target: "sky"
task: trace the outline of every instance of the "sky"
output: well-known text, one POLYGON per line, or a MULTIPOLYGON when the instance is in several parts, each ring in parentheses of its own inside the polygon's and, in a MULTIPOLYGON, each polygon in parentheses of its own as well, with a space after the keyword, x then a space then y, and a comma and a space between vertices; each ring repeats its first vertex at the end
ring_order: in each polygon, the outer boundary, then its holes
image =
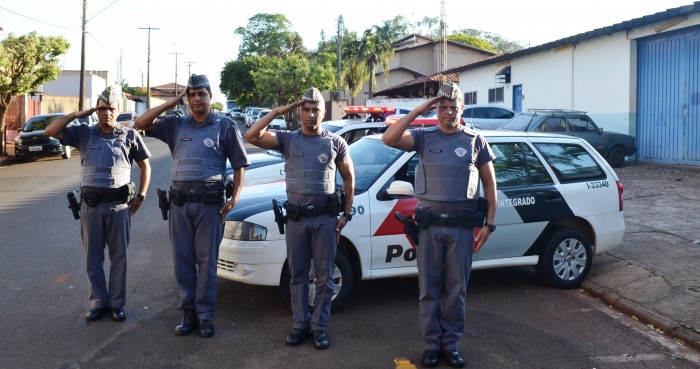
MULTIPOLYGON (((271 0, 244 1, 238 0, 202 0, 198 2, 178 0, 87 0, 86 70, 109 70, 112 84, 121 77, 131 86, 145 86, 147 79, 148 39, 150 26, 150 85, 155 86, 175 82, 185 86, 189 73, 208 75, 216 101, 224 103, 225 97, 219 90, 220 72, 227 61, 236 59, 241 39, 234 32, 236 28, 246 26, 250 18, 259 13, 282 13, 291 23, 291 29, 299 33, 307 49, 316 49, 323 31, 328 39, 335 33, 338 17, 342 14, 346 30, 360 33, 400 14, 412 22, 427 17, 440 17, 442 1, 370 0, 335 1, 307 0, 303 1, 271 0), (405 6, 417 3, 421 6, 405 6)), ((510 41, 517 41, 533 46, 673 8, 692 4, 693 0, 512 0, 498 1, 443 0, 448 31, 469 28, 495 33, 510 41)), ((42 36, 64 36, 72 46, 61 59, 62 69, 80 70, 82 14, 82 0, 0 0, 0 41, 13 32, 17 37, 33 31, 42 36)))

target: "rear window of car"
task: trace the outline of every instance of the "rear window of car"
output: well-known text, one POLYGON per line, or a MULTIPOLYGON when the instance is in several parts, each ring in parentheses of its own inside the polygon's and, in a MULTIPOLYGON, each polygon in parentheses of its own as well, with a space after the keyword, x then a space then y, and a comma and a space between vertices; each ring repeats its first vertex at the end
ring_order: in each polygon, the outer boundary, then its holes
POLYGON ((499 128, 518 131, 523 131, 527 128, 530 123, 534 118, 534 116, 529 114, 521 114, 514 117, 499 128))
POLYGON ((606 175, 605 171, 600 167, 596 161, 584 147, 574 144, 539 143, 534 145, 552 168, 556 176, 561 183, 581 182, 585 181, 605 179, 606 175))

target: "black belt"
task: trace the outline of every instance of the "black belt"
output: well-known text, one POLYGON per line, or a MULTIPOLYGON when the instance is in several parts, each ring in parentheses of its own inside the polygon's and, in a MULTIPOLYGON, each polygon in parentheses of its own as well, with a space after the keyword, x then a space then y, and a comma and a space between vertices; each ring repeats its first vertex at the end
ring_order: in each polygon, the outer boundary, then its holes
POLYGON ((93 207, 100 203, 115 202, 119 202, 124 203, 129 201, 129 196, 127 186, 123 186, 119 188, 105 188, 85 187, 81 187, 81 201, 85 201, 89 206, 93 207))
POLYGON ((221 204, 225 203, 225 193, 224 189, 219 189, 205 190, 201 189, 195 190, 177 190, 170 188, 170 196, 171 200, 175 205, 179 206, 186 202, 201 202, 205 204, 221 204))
POLYGON ((285 208, 288 212, 296 213, 302 217, 312 217, 322 215, 328 215, 329 213, 327 206, 323 205, 311 205, 301 206, 285 203, 285 208))
POLYGON ((442 213, 440 214, 434 214, 431 218, 431 225, 434 225, 448 227, 461 227, 463 222, 463 217, 459 214, 448 214, 442 213))

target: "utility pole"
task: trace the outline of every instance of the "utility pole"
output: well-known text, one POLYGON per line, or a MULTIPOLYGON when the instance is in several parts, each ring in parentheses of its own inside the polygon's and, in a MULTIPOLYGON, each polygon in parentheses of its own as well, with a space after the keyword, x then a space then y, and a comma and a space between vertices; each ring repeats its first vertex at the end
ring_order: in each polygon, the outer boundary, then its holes
POLYGON ((189 78, 192 74, 191 73, 191 65, 196 63, 197 62, 193 62, 189 61, 191 62, 183 62, 188 65, 188 80, 189 78))
POLYGON ((344 24, 343 15, 339 15, 337 22, 337 93, 336 100, 340 100, 341 80, 341 51, 342 35, 342 31, 344 24))
POLYGON ((150 38, 151 30, 159 30, 159 28, 147 27, 138 28, 148 30, 148 40, 147 63, 147 87, 146 85, 147 91, 147 109, 151 109, 150 100, 151 95, 150 86, 150 51, 151 47, 150 46, 150 38))
POLYGON ((86 16, 87 0, 83 0, 82 32, 81 58, 80 84, 79 91, 79 111, 84 110, 84 97, 85 75, 85 58, 86 52, 85 48, 86 36, 86 22, 87 24, 86 16))
POLYGON ((173 52, 175 53, 169 53, 175 55, 175 84, 174 88, 175 94, 174 96, 177 96, 178 92, 177 72, 177 65, 178 65, 177 61, 177 57, 178 55, 182 55, 184 53, 177 52, 173 52))
MULTIPOLYGON (((447 26, 445 20, 445 0, 441 0, 440 7, 440 26, 441 38, 440 63, 440 73, 444 72, 446 69, 447 44, 447 26)), ((445 82, 443 75, 443 83, 445 82)))

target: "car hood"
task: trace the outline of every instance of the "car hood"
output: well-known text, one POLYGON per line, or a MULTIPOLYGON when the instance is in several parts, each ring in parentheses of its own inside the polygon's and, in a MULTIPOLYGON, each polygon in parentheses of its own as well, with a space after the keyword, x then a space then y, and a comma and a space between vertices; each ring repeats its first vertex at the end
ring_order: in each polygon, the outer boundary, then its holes
POLYGON ((36 131, 25 132, 21 132, 19 136, 23 139, 27 139, 37 137, 44 137, 48 136, 46 135, 44 130, 34 130, 36 131))
POLYGON ((603 130, 602 134, 607 138, 611 140, 634 140, 634 137, 626 134, 616 132, 608 131, 603 130))
POLYGON ((272 200, 275 199, 282 205, 287 198, 286 189, 286 181, 282 179, 280 180, 258 185, 247 186, 242 189, 239 200, 233 209, 227 215, 227 220, 244 220, 253 215, 263 212, 272 210, 272 200))

